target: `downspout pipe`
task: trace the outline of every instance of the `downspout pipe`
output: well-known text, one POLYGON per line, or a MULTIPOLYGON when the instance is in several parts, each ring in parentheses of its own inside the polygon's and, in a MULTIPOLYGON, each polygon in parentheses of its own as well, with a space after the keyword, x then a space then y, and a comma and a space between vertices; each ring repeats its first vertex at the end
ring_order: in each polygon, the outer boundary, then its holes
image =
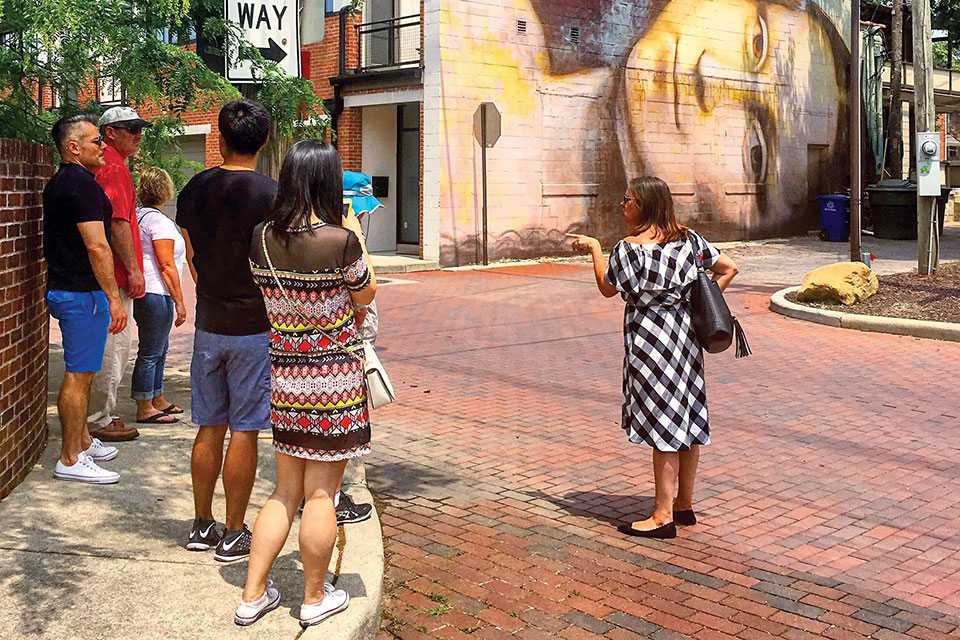
MULTIPOLYGON (((341 79, 346 75, 346 55, 347 41, 346 37, 348 16, 351 12, 351 8, 348 4, 339 11, 339 41, 338 64, 338 74, 341 79)), ((338 127, 339 119, 344 109, 344 103, 342 95, 342 86, 339 82, 334 84, 334 88, 333 107, 331 111, 331 127, 334 134, 334 147, 338 149, 338 127)))

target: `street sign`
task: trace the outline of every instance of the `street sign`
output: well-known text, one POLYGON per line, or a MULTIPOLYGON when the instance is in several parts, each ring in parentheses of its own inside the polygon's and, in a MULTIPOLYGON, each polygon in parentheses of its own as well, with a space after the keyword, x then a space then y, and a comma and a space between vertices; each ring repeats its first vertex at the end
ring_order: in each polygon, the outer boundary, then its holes
MULTIPOLYGON (((224 0, 224 11, 227 20, 239 24, 245 39, 258 48, 261 54, 265 59, 276 63, 281 70, 290 76, 299 77, 301 73, 300 62, 300 30, 298 4, 297 0, 224 0)), ((233 82, 250 82, 254 81, 250 62, 237 60, 236 47, 231 47, 226 72, 227 79, 233 82)))
POLYGON ((474 114, 474 135, 481 148, 482 202, 482 264, 488 265, 488 196, 486 150, 494 147, 501 134, 501 115, 495 104, 491 102, 482 102, 474 114))
POLYGON ((501 134, 501 116, 495 104, 491 102, 482 102, 474 114, 474 134, 477 141, 483 148, 493 148, 501 134))

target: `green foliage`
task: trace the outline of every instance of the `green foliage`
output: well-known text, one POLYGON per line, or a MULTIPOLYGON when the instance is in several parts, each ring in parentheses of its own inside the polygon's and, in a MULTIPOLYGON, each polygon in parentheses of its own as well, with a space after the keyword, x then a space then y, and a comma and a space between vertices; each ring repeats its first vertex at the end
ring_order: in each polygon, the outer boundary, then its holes
POLYGON ((154 128, 146 131, 138 165, 153 164, 166 168, 179 186, 185 181, 184 169, 195 168, 181 158, 174 137, 183 133, 183 115, 216 107, 240 96, 239 90, 186 47, 166 42, 159 37, 166 32, 174 42, 188 43, 194 35, 205 56, 232 49, 251 62, 258 86, 255 95, 269 111, 275 124, 271 143, 282 144, 309 137, 323 137, 329 130, 329 117, 308 80, 285 77, 273 63, 264 60, 257 49, 242 39, 239 26, 223 20, 223 0, 0 0, 0 95, 0 136, 49 143, 49 126, 61 116, 84 111, 99 114, 105 108, 94 101, 101 78, 116 80, 123 89, 123 101, 138 108, 150 107, 161 112, 154 128), (51 110, 38 109, 37 95, 41 87, 51 88, 59 98, 59 104, 51 110))

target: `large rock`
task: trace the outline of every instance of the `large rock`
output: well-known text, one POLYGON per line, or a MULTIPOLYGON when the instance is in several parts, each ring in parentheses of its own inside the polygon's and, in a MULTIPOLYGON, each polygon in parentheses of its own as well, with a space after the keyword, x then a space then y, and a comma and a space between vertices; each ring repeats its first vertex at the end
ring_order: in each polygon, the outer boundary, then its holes
POLYGON ((797 300, 801 302, 838 302, 849 305, 865 300, 876 293, 880 287, 876 274, 862 262, 840 262, 815 269, 806 275, 797 294, 797 300))

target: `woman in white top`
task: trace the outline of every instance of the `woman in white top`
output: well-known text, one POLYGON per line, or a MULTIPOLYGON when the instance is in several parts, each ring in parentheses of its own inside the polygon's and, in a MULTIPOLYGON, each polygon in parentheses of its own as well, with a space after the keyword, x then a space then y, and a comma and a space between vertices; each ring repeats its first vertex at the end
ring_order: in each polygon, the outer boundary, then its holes
POLYGON ((132 397, 137 403, 137 423, 164 424, 178 422, 174 414, 181 414, 183 410, 166 400, 163 395, 164 364, 169 344, 169 334, 172 325, 180 326, 187 319, 180 282, 185 252, 185 243, 174 222, 159 210, 174 194, 174 185, 169 175, 162 169, 148 167, 140 176, 138 194, 141 205, 137 212, 143 250, 143 270, 147 293, 141 298, 134 300, 134 316, 138 329, 139 341, 138 352, 132 378, 132 397))

